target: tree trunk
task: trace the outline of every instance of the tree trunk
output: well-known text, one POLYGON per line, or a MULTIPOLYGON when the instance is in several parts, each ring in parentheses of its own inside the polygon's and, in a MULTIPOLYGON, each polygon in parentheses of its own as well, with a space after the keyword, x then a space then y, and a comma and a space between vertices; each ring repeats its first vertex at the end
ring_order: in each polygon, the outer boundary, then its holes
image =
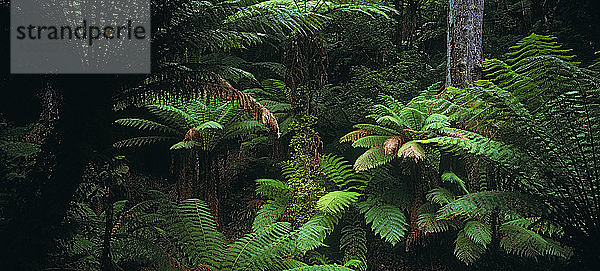
POLYGON ((105 191, 105 199, 104 203, 105 213, 105 229, 103 239, 103 245, 102 249, 101 262, 102 266, 101 270, 108 271, 112 270, 112 261, 110 257, 110 252, 111 248, 110 248, 112 232, 113 224, 112 217, 113 219, 113 204, 111 194, 111 184, 110 182, 106 184, 105 191))
POLYGON ((473 86, 473 83, 481 78, 482 70, 482 39, 483 33, 482 29, 483 23, 483 16, 484 0, 449 0, 449 6, 447 32, 447 66, 446 87, 450 86, 462 88, 473 86))
POLYGON ((214 164, 215 160, 214 153, 210 153, 197 149, 188 149, 179 151, 173 157, 175 166, 174 168, 178 176, 177 185, 177 190, 178 199, 181 200, 192 198, 197 198, 203 200, 208 206, 216 222, 218 222, 219 198, 218 190, 219 182, 218 174, 214 164))

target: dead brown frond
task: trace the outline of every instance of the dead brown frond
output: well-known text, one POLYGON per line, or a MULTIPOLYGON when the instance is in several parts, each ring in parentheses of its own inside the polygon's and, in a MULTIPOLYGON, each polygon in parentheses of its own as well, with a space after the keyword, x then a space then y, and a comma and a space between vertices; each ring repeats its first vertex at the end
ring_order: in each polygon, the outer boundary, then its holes
POLYGON ((202 136, 201 132, 199 131, 194 127, 193 127, 187 131, 184 137, 183 142, 189 142, 194 141, 198 142, 201 140, 202 136))
POLYGON ((395 135, 390 137, 385 141, 383 145, 386 156, 395 155, 399 147, 403 142, 403 137, 399 135, 395 135))
POLYGON ((408 158, 412 159, 417 163, 420 161, 424 160, 425 155, 425 151, 424 150, 418 143, 413 142, 409 142, 402 145, 402 146, 398 151, 398 156, 402 158, 408 158))

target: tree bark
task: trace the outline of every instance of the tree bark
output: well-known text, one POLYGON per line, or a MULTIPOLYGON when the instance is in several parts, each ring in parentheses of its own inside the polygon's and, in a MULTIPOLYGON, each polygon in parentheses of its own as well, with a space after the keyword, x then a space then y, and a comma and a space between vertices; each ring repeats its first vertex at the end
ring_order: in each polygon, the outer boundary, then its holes
POLYGON ((102 251, 101 258, 101 270, 106 271, 112 270, 112 261, 110 257, 110 249, 113 224, 113 204, 111 194, 111 183, 109 180, 105 188, 105 199, 104 203, 105 211, 105 227, 104 231, 102 251))
POLYGON ((219 197, 219 177, 215 164, 216 154, 196 149, 182 150, 173 156, 176 160, 173 164, 180 164, 174 168, 178 176, 177 185, 177 193, 179 201, 191 198, 198 198, 204 201, 208 206, 215 220, 218 225, 219 197))
POLYGON ((482 70, 482 54, 483 18, 484 0, 449 0, 449 6, 447 32, 447 64, 446 87, 450 86, 462 88, 473 86, 474 82, 481 78, 482 70))

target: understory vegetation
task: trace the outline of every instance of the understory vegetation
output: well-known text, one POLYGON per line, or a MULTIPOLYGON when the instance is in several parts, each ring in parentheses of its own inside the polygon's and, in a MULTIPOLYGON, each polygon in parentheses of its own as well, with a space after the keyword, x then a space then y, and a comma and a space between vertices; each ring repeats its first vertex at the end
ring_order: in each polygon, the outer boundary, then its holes
MULTIPOLYGON (((452 1, 401 1, 178 0, 152 2, 152 74, 110 78, 117 84, 99 113, 78 115, 61 107, 69 102, 68 93, 60 94, 62 77, 48 76, 28 85, 39 108, 30 117, 16 109, 0 113, 0 232, 9 237, 20 228, 15 222, 49 224, 38 255, 11 256, 23 270, 350 270, 594 270, 600 262, 600 68, 598 36, 594 36, 594 9, 588 1, 485 1, 480 78, 466 85, 449 85, 446 80, 446 13, 452 1), (90 151, 78 161, 83 168, 69 168, 78 176, 71 186, 64 185, 53 169, 61 163, 63 140, 82 140, 71 148, 90 151), (22 215, 37 215, 26 206, 57 208, 60 202, 40 203, 48 186, 68 195, 55 222, 44 217, 19 220, 22 215), (94 137, 64 137, 67 126, 93 130, 94 137), (75 115, 76 125, 64 126, 62 113, 75 115)), ((4 89, 21 81, 2 77, 4 89)), ((80 107, 91 112, 99 100, 80 107)))

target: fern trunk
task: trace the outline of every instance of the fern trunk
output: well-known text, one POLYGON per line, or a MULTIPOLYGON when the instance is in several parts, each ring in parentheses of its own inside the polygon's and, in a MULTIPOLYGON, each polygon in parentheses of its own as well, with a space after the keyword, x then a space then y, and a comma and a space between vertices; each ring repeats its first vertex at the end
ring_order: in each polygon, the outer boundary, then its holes
POLYGON ((177 172, 178 176, 177 185, 177 195, 179 200, 183 200, 193 198, 197 198, 206 202, 216 222, 218 223, 219 197, 218 192, 218 175, 214 168, 214 154, 194 149, 183 150, 176 155, 174 164, 178 164, 177 172))
POLYGON ((104 230, 102 251, 101 260, 102 267, 101 270, 108 271, 112 270, 112 262, 110 256, 111 235, 113 224, 112 217, 113 219, 113 205, 110 188, 111 184, 109 182, 105 188, 105 196, 104 194, 105 200, 104 204, 105 210, 105 226, 104 230))
POLYGON ((449 6, 447 32, 447 61, 446 86, 452 86, 462 88, 472 86, 474 82, 481 78, 482 70, 482 48, 483 26, 483 18, 484 0, 449 0, 449 6))

